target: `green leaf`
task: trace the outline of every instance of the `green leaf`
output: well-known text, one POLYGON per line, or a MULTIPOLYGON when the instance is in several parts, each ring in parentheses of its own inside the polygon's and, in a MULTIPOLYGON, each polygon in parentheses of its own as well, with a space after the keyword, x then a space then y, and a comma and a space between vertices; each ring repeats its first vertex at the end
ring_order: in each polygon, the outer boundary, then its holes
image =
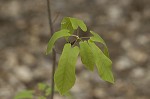
POLYGON ((46 99, 46 97, 44 96, 39 96, 38 99, 46 99))
POLYGON ((46 84, 42 83, 38 83, 38 89, 42 91, 44 91, 47 86, 46 84))
POLYGON ((112 73, 111 70, 112 61, 107 57, 103 54, 103 52, 99 49, 100 48, 96 46, 95 43, 89 40, 88 42, 94 55, 95 59, 95 61, 98 71, 99 74, 102 79, 111 83, 114 83, 114 78, 112 73))
POLYGON ((69 43, 65 44, 63 51, 58 64, 58 67, 55 73, 54 78, 55 83, 58 90, 60 94, 64 95, 67 91, 68 92, 69 89, 71 89, 75 82, 75 66, 79 52, 79 48, 77 46, 72 48, 71 45, 72 44, 67 44, 69 43))
MULTIPOLYGON (((65 29, 69 30, 69 33, 72 34, 73 34, 74 31, 76 26, 75 25, 74 23, 72 26, 72 24, 69 17, 65 17, 65 19, 64 17, 61 23, 61 29, 65 29), (74 27, 73 28, 73 26, 74 26, 74 27)), ((73 19, 72 23, 74 21, 73 19)))
POLYGON ((45 92, 45 96, 49 96, 51 93, 51 88, 49 88, 51 87, 47 88, 45 92))
POLYGON ((57 32, 55 32, 51 38, 48 43, 46 54, 49 54, 52 50, 53 47, 56 40, 62 37, 70 36, 69 31, 69 30, 64 29, 62 30, 61 30, 57 32))
POLYGON ((77 19, 77 18, 66 17, 64 18, 63 19, 61 23, 61 29, 67 29, 71 32, 68 33, 73 34, 74 30, 75 30, 79 27, 78 26, 85 32, 87 31, 87 28, 85 24, 82 20, 77 19))
POLYGON ((94 37, 90 37, 91 40, 97 42, 102 43, 104 46, 104 53, 108 58, 109 56, 109 52, 106 44, 104 40, 96 33, 92 31, 89 32, 94 35, 92 36, 94 37))
MULTIPOLYGON (((70 96, 71 94, 69 91, 63 94, 65 96, 70 96)), ((55 90, 55 92, 59 92, 59 91, 56 85, 55 86, 54 92, 55 90)))
POLYGON ((87 28, 84 22, 83 21, 78 19, 77 22, 80 28, 85 32, 87 31, 87 28))
POLYGON ((92 71, 93 71, 95 63, 95 61, 94 56, 88 43, 87 42, 87 41, 82 42, 82 41, 78 44, 80 44, 80 54, 82 62, 86 67, 88 69, 92 71))
POLYGON ((15 97, 15 99, 33 99, 33 91, 29 91, 25 90, 26 91, 19 92, 15 97))
POLYGON ((75 31, 78 27, 77 19, 75 18, 69 18, 72 26, 75 31))

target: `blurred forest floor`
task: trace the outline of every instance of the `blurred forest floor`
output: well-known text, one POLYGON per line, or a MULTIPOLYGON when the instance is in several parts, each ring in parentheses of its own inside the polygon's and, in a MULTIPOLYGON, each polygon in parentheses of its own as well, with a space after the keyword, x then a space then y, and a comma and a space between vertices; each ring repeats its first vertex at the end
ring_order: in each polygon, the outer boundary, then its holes
MULTIPOLYGON (((77 69, 77 79, 75 85, 72 89, 71 92, 74 99, 150 99, 150 0, 52 0, 52 10, 53 20, 59 14, 59 16, 54 24, 55 30, 56 32, 60 27, 60 23, 63 17, 66 16, 76 17, 81 19, 85 21, 89 28, 99 33, 103 37, 107 44, 109 49, 111 58, 113 62, 113 70, 116 81, 114 85, 108 83, 101 80, 98 75, 96 70, 94 73, 87 70, 82 66, 80 59, 78 61, 76 71, 77 69)), ((27 88, 31 89, 35 87, 37 83, 41 82, 45 82, 50 83, 51 77, 51 56, 46 56, 45 51, 47 43, 50 37, 47 13, 47 7, 46 0, 0 0, 0 99, 13 99, 13 96, 18 92, 27 88)), ((60 53, 61 49, 60 46, 64 45, 60 40, 57 44, 56 48, 60 53)), ((66 99, 66 98, 56 93, 55 99, 66 99)), ((59 58, 60 54, 57 54, 57 61, 59 58)))

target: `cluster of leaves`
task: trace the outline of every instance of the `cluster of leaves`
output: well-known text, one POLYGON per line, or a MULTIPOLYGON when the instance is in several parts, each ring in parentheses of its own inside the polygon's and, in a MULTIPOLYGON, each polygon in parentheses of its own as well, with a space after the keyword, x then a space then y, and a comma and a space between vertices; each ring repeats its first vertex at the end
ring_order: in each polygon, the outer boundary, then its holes
MULTIPOLYGON (((33 99, 33 97, 37 97, 37 99, 47 99, 47 98, 51 93, 51 87, 48 85, 44 83, 39 83, 37 87, 37 91, 39 92, 36 92, 36 90, 25 90, 18 93, 17 94, 15 97, 15 99, 33 99)), ((57 91, 56 89, 55 91, 57 91)))
MULTIPOLYGON (((48 96, 51 95, 51 88, 48 84, 44 83, 38 83, 36 90, 25 90, 18 92, 14 98, 15 99, 35 99, 33 98, 40 99, 47 99, 48 96)), ((72 96, 70 92, 68 92, 64 94, 67 98, 68 99, 72 99, 72 96)), ((55 87, 54 92, 58 92, 58 90, 56 86, 55 87)))
POLYGON ((54 78, 55 83, 58 90, 61 95, 63 95, 67 92, 72 88, 74 84, 76 79, 75 74, 75 67, 77 60, 79 54, 80 54, 82 63, 84 64, 87 69, 93 71, 94 69, 94 65, 96 65, 99 75, 104 81, 107 81, 111 83, 114 83, 114 78, 111 69, 112 62, 109 58, 109 54, 108 49, 105 42, 104 41, 98 34, 92 31, 89 32, 93 35, 87 40, 83 40, 82 37, 77 36, 79 35, 74 35, 74 30, 75 32, 78 28, 79 27, 82 31, 87 32, 87 28, 84 22, 83 21, 76 18, 65 17, 62 21, 61 24, 61 30, 54 33, 50 40, 49 41, 47 48, 46 54, 47 54, 51 53, 55 43, 57 39, 64 37, 66 40, 66 42, 70 42, 68 38, 72 36, 76 37, 76 39, 74 43, 67 43, 65 44, 61 55, 58 63, 58 67, 55 73, 54 78), (95 43, 97 42, 103 44, 104 48, 103 52, 95 43), (75 45, 76 42, 77 44, 78 42, 79 46, 75 45))

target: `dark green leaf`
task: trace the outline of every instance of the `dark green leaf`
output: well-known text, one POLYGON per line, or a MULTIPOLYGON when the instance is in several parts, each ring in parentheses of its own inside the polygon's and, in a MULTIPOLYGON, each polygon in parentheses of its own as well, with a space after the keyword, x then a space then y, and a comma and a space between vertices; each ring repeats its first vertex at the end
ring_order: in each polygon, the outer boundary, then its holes
POLYGON ((53 47, 56 40, 62 37, 70 36, 69 31, 69 30, 64 29, 62 30, 61 30, 57 32, 55 32, 51 38, 48 43, 46 54, 49 54, 52 50, 53 47))
POLYGON ((25 90, 26 91, 19 92, 15 97, 15 99, 33 99, 33 91, 29 91, 25 90))
POLYGON ((88 43, 87 42, 87 41, 82 42, 82 41, 78 44, 80 44, 80 54, 82 62, 86 67, 88 69, 93 71, 94 67, 95 61, 93 54, 88 43))
POLYGON ((60 94, 64 95, 67 91, 68 92, 69 89, 71 89, 75 82, 75 66, 79 52, 79 48, 77 46, 72 48, 71 45, 72 44, 65 44, 63 51, 58 64, 58 67, 55 73, 54 80, 58 90, 60 94))
POLYGON ((99 49, 100 48, 96 46, 94 42, 89 40, 88 42, 94 55, 95 59, 95 61, 98 71, 99 74, 102 79, 109 82, 114 83, 114 79, 113 75, 111 71, 111 67, 112 63, 110 59, 103 54, 103 52, 99 49))
POLYGON ((96 33, 92 31, 91 32, 90 30, 91 34, 93 34, 93 37, 90 37, 91 40, 97 42, 102 43, 104 46, 104 53, 108 58, 109 56, 109 54, 107 46, 104 40, 96 33))

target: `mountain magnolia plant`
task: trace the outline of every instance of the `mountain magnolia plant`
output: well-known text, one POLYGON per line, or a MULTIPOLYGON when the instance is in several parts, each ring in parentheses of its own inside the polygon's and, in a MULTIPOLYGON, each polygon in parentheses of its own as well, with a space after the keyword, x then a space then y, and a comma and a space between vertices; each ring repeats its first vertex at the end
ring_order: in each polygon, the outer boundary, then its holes
MULTIPOLYGON (((98 34, 92 31, 90 31, 90 32, 92 36, 90 37, 79 37, 78 32, 76 36, 75 33, 75 31, 77 31, 79 27, 83 32, 87 32, 87 28, 85 24, 82 20, 76 19, 78 18, 64 17, 61 23, 61 27, 60 31, 55 32, 52 36, 48 43, 46 54, 47 54, 51 53, 55 43, 59 38, 65 38, 66 42, 66 44, 65 44, 61 55, 58 63, 58 67, 56 71, 55 70, 54 81, 56 86, 55 87, 55 91, 57 91, 62 95, 67 95, 69 91, 73 86, 75 83, 76 78, 75 73, 75 66, 79 55, 81 56, 81 60, 84 65, 88 70, 92 71, 94 70, 94 66, 96 65, 98 72, 99 76, 105 81, 107 81, 111 83, 114 83, 114 78, 111 69, 112 62, 109 57, 109 54, 108 49, 105 42, 104 41, 98 34), (104 49, 103 51, 94 43, 100 43, 103 45, 104 49), (69 39, 70 37, 74 37, 76 39, 72 42, 70 42, 69 39), (85 38, 88 38, 88 40, 85 40, 85 38)), ((33 99, 35 95, 39 98, 37 99, 46 99, 51 93, 51 87, 46 84, 42 83, 38 84, 38 90, 41 94, 36 95, 36 91, 32 90, 26 90, 18 93, 15 97, 15 99, 33 99)))
POLYGON ((76 78, 75 73, 75 67, 77 60, 77 59, 80 54, 81 60, 84 65, 88 70, 92 71, 94 70, 94 66, 96 65, 98 72, 99 76, 105 81, 107 81, 111 83, 114 83, 114 78, 111 69, 112 69, 111 64, 112 66, 112 61, 110 60, 109 55, 108 49, 105 42, 104 41, 98 34, 92 31, 90 31, 90 32, 92 36, 87 38, 89 39, 88 40, 84 40, 85 37, 79 37, 79 34, 75 35, 75 30, 76 32, 79 27, 83 32, 87 32, 87 28, 85 24, 82 20, 76 18, 66 17, 62 19, 61 25, 61 29, 53 34, 51 38, 48 43, 46 54, 47 54, 51 53, 55 43, 59 38, 65 38, 66 42, 66 44, 65 44, 61 55, 58 63, 58 67, 56 71, 55 70, 54 81, 55 82, 58 92, 62 95, 63 95, 69 91, 73 86, 75 83, 76 78), (103 52, 95 43, 97 42, 103 44, 104 48, 103 52), (75 37, 75 41, 71 42, 69 41, 69 37, 75 37))

